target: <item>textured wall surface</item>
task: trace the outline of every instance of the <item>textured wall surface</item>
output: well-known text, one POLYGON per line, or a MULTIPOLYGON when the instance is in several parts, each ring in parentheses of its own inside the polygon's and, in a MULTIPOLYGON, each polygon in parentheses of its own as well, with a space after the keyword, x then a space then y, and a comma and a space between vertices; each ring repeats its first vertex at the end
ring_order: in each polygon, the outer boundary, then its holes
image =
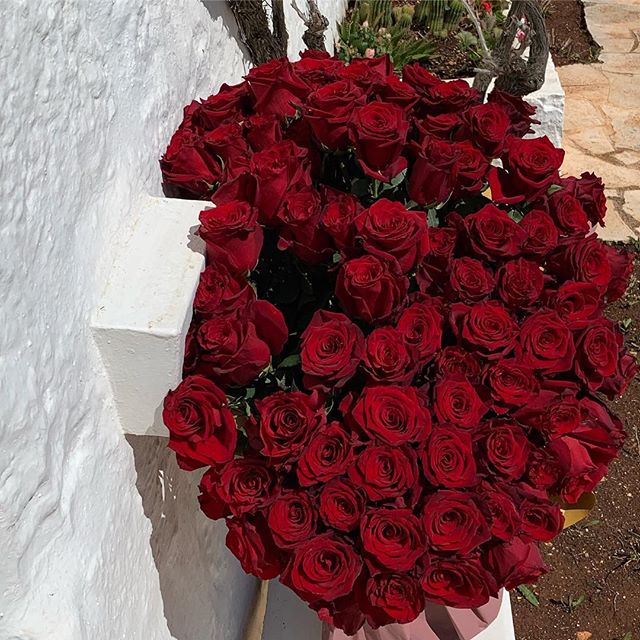
MULTIPOLYGON (((239 637, 254 586, 224 549, 222 528, 206 520, 196 511, 194 478, 177 470, 162 441, 146 437, 124 439, 120 432, 109 388, 87 328, 118 244, 127 234, 140 194, 161 194, 157 160, 179 120, 181 107, 193 98, 210 94, 222 81, 238 81, 247 66, 222 2, 187 0, 0 0, 0 114, 0 411, 0 640, 165 640, 232 640, 239 637)), ((301 48, 299 18, 290 14, 292 55, 301 48)), ((319 4, 333 23, 344 2, 325 0, 319 4)))

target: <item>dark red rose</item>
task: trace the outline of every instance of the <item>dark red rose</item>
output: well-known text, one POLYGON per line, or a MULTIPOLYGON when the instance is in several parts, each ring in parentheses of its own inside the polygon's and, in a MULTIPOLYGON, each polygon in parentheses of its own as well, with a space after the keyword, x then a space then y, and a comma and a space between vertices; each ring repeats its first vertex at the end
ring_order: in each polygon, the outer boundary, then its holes
POLYGON ((441 84, 443 81, 433 74, 428 71, 419 63, 412 63, 404 66, 402 72, 402 80, 416 91, 418 94, 423 95, 433 86, 441 84))
POLYGON ((402 334, 398 330, 391 327, 382 327, 373 330, 366 339, 365 348, 362 364, 367 378, 370 382, 377 383, 408 385, 416 374, 417 364, 411 354, 402 334))
POLYGON ((393 74, 393 66, 390 57, 387 53, 386 55, 373 58, 353 58, 348 65, 344 66, 340 71, 340 78, 347 79, 353 81, 365 90, 369 96, 378 92, 385 85, 389 76, 393 74))
POLYGON ((296 548, 290 561, 281 577, 281 581, 308 603, 320 601, 332 601, 351 592, 362 569, 362 561, 352 546, 329 533, 315 537, 296 548))
POLYGON ((326 525, 339 531, 347 532, 356 529, 359 525, 364 510, 365 500, 363 495, 349 480, 342 478, 335 478, 323 486, 319 498, 319 504, 320 516, 326 525))
POLYGON ((506 589, 511 590, 522 584, 530 584, 536 582, 538 578, 546 573, 548 569, 542 558, 536 542, 527 542, 517 537, 510 541, 499 544, 491 548, 488 553, 488 564, 492 573, 500 584, 504 585, 506 589))
POLYGON ((197 339, 201 350, 198 370, 214 377, 222 386, 243 386, 254 380, 270 361, 271 353, 268 344, 258 337, 255 324, 237 313, 233 315, 219 316, 205 321, 198 330, 197 339))
POLYGON ((355 234, 356 230, 354 222, 355 218, 363 208, 356 196, 339 192, 326 192, 332 194, 326 198, 328 201, 323 211, 321 223, 323 227, 332 238, 336 246, 341 250, 349 257, 353 257, 355 246, 355 234))
POLYGON ((604 379, 600 391, 605 394, 608 398, 612 399, 623 394, 631 382, 639 372, 640 368, 635 357, 625 352, 619 357, 615 374, 608 378, 604 379))
POLYGON ((501 106, 506 112, 510 121, 510 128, 509 133, 514 136, 521 137, 533 132, 532 125, 541 123, 533 118, 536 112, 536 108, 527 102, 521 97, 504 92, 494 88, 488 97, 488 103, 501 106))
POLYGON ((300 53, 300 60, 291 63, 296 73, 309 87, 314 88, 325 85, 332 82, 338 78, 341 70, 345 65, 344 61, 333 58, 325 51, 309 50, 300 53))
POLYGON ((272 499, 276 483, 275 475, 272 469, 262 461, 250 458, 237 458, 226 463, 220 472, 217 490, 221 498, 229 507, 232 514, 236 516, 240 516, 245 513, 252 513, 269 503, 272 499))
POLYGON ((226 266, 233 273, 243 273, 251 270, 256 266, 263 243, 263 231, 257 220, 258 216, 257 210, 253 208, 245 202, 233 201, 213 208, 203 210, 199 217, 201 224, 199 234, 205 241, 207 249, 207 257, 210 262, 226 266))
POLYGON ((309 90, 306 84, 299 78, 290 62, 285 58, 272 60, 252 68, 246 76, 247 83, 255 99, 254 111, 260 113, 272 114, 279 117, 296 115, 296 111, 301 105, 309 90))
POLYGON ((485 384, 490 390, 494 404, 493 408, 498 413, 505 413, 512 407, 521 407, 527 404, 538 391, 538 382, 531 369, 512 359, 505 359, 499 361, 488 369, 485 378, 485 384))
POLYGON ((355 258, 343 264, 338 275, 336 286, 336 295, 345 312, 353 318, 361 319, 369 323, 385 319, 393 313, 403 301, 408 288, 408 279, 403 276, 397 263, 384 260, 372 255, 366 255, 359 258, 355 258))
POLYGON ((402 496, 409 490, 414 488, 418 475, 416 452, 408 447, 395 447, 387 445, 373 445, 367 447, 357 459, 355 464, 349 468, 349 476, 357 487, 363 490, 370 501, 379 501, 402 496))
POLYGON ((210 467, 203 475, 199 484, 200 493, 198 499, 201 511, 209 518, 215 520, 228 517, 231 515, 229 504, 221 497, 219 489, 220 483, 220 467, 210 467))
POLYGON ((368 511, 363 518, 360 525, 360 535, 365 554, 377 566, 396 571, 412 571, 419 557, 424 554, 425 544, 425 536, 420 522, 410 509, 388 508, 381 508, 368 511))
POLYGON ((462 111, 481 101, 478 91, 472 87, 464 80, 460 79, 452 81, 433 83, 423 95, 420 105, 431 114, 449 113, 462 111))
POLYGON ((429 229, 430 239, 430 250, 429 259, 433 258, 447 262, 451 259, 455 248, 458 233, 456 229, 451 227, 437 227, 429 229))
POLYGON ((491 204, 487 204, 477 212, 468 216, 464 220, 467 236, 473 250, 479 257, 491 260, 518 255, 526 238, 524 232, 516 222, 510 218, 508 214, 491 204))
POLYGON ((305 117, 308 121, 318 142, 331 150, 335 150, 347 147, 349 143, 348 127, 355 107, 364 104, 366 98, 362 89, 349 80, 341 80, 320 87, 308 97, 308 106, 305 111, 305 117))
POLYGON ((408 186, 408 192, 411 199, 421 205, 433 205, 444 202, 449 198, 453 191, 457 181, 457 152, 450 142, 441 140, 432 136, 425 136, 419 145, 414 143, 413 148, 416 157, 410 172, 408 186))
POLYGON ((197 332, 199 328, 199 324, 196 321, 192 321, 187 332, 185 339, 183 365, 182 374, 184 378, 195 373, 197 369, 200 353, 200 349, 197 340, 197 332))
POLYGON ((543 256, 548 254, 555 249, 558 243, 558 231, 551 217, 544 211, 540 209, 533 209, 525 215, 519 225, 526 235, 523 245, 523 249, 524 253, 534 255, 543 256))
POLYGON ((506 262, 498 271, 498 292, 503 301, 508 305, 518 309, 530 307, 539 299, 544 287, 544 275, 537 263, 523 258, 519 258, 506 262))
POLYGON ((575 349, 571 332, 564 321, 553 310, 539 310, 524 320, 520 330, 517 352, 518 359, 525 365, 537 370, 550 374, 566 371, 572 368, 575 354, 575 349))
POLYGON ((192 109, 191 118, 195 126, 211 131, 225 122, 235 121, 245 112, 248 102, 249 91, 246 82, 235 85, 230 85, 223 83, 217 93, 207 98, 200 103, 192 103, 192 109))
POLYGON ((213 131, 207 132, 203 138, 204 147, 210 156, 218 158, 223 170, 223 176, 220 182, 227 182, 234 179, 247 170, 250 165, 251 150, 242 134, 242 128, 236 121, 218 127, 213 131))
POLYGON ((608 303, 612 303, 622 297, 628 286, 629 280, 633 270, 634 259, 631 253, 625 249, 618 249, 612 246, 605 245, 605 250, 607 254, 611 272, 611 277, 605 294, 608 303))
POLYGON ((280 354, 286 343, 289 336, 289 332, 285 322, 283 314, 272 304, 265 300, 258 300, 252 305, 253 319, 258 337, 267 344, 272 355, 276 355, 280 354))
POLYGON ((383 199, 378 200, 355 219, 355 224, 357 231, 357 236, 366 252, 372 254, 380 256, 386 259, 395 258, 403 272, 410 272, 422 260, 429 250, 429 240, 425 213, 408 211, 401 203, 383 199))
POLYGON ((531 201, 545 193, 551 185, 560 181, 559 170, 564 158, 564 150, 556 148, 547 136, 531 139, 522 139, 515 137, 507 138, 506 151, 502 158, 504 169, 494 168, 489 174, 489 181, 493 200, 500 203, 516 203, 524 200, 531 201))
POLYGON ((433 548, 443 552, 453 552, 465 555, 489 540, 491 536, 486 519, 476 503, 473 494, 451 490, 439 490, 425 501, 422 517, 423 526, 429 543, 433 548))
POLYGON ((500 540, 507 541, 511 540, 520 530, 521 520, 520 516, 508 491, 508 486, 497 483, 495 482, 484 482, 479 490, 479 495, 483 506, 489 515, 489 523, 492 536, 500 540))
POLYGON ((589 326, 602 307, 601 293, 596 285, 586 282, 578 282, 570 280, 562 283, 558 290, 552 294, 547 304, 551 308, 555 310, 558 314, 571 329, 579 329, 589 326))
POLYGON ((475 194, 480 194, 484 189, 486 185, 486 177, 490 167, 490 162, 483 154, 468 141, 462 141, 453 145, 456 155, 456 170, 458 181, 454 192, 454 196, 458 195, 462 197, 466 195, 475 194))
POLYGON ((551 257, 549 264, 549 270, 556 274, 562 280, 574 280, 591 283, 598 286, 604 293, 607 289, 612 276, 611 266, 605 245, 593 235, 586 238, 577 240, 568 245, 560 252, 551 257))
POLYGON ((561 395, 551 390, 543 389, 536 398, 530 399, 528 403, 516 412, 514 416, 518 421, 539 431, 548 439, 553 439, 572 432, 578 427, 580 420, 580 410, 577 398, 569 391, 561 395))
POLYGON ((208 318, 220 315, 232 314, 236 312, 247 313, 249 308, 255 300, 255 292, 246 279, 239 275, 232 275, 223 264, 207 265, 201 274, 193 305, 196 312, 204 318, 208 318))
POLYGON ((332 422, 314 435, 306 446, 298 462, 297 476, 301 486, 305 487, 326 482, 332 478, 343 474, 353 462, 354 457, 351 437, 338 422, 332 422))
POLYGON ((473 258, 467 257, 463 257, 452 260, 450 267, 449 281, 452 297, 468 303, 478 302, 488 297, 495 287, 495 279, 492 272, 484 266, 482 262, 473 258))
POLYGON ((601 388, 605 379, 615 375, 618 365, 619 358, 623 345, 623 335, 614 323, 607 319, 602 318, 593 322, 585 329, 577 340, 576 349, 575 370, 576 374, 587 386, 592 391, 596 391, 601 388))
POLYGON ((466 378, 442 378, 435 386, 434 393, 434 411, 441 422, 450 423, 465 429, 473 429, 477 428, 488 407, 478 394, 474 386, 466 378))
POLYGON ((319 399, 315 393, 308 395, 301 392, 290 392, 278 391, 254 403, 260 415, 257 425, 259 432, 260 439, 263 445, 262 454, 277 461, 296 458, 305 450, 311 438, 324 426, 326 418, 319 399))
POLYGON ((487 157, 496 158, 500 156, 504 148, 507 133, 511 125, 509 118, 504 108, 494 103, 488 103, 471 107, 464 115, 473 142, 487 157))
POLYGON ((592 173, 583 172, 580 178, 570 177, 563 179, 561 183, 567 191, 577 198, 582 206, 592 224, 599 224, 603 227, 607 209, 603 180, 592 173))
POLYGON ((426 440, 431 430, 431 417, 423 401, 414 387, 401 387, 393 385, 383 386, 365 387, 359 397, 350 413, 350 421, 363 433, 373 439, 392 445, 397 445, 409 442, 417 442, 426 440))
POLYGON ((416 121, 416 125, 419 131, 422 136, 434 136, 446 140, 457 139, 457 135, 463 124, 462 114, 458 113, 448 113, 437 115, 427 115, 422 119, 416 121))
POLYGON ((443 327, 443 317, 435 303, 428 301, 420 301, 412 304, 402 312, 397 322, 396 327, 401 334, 418 364, 422 367, 432 360, 434 356, 441 346, 443 327))
POLYGON ((481 365, 479 359, 476 355, 461 347, 453 346, 449 346, 441 350, 436 357, 436 366, 439 377, 460 377, 465 378, 473 382, 479 378, 481 371, 481 365))
POLYGON ((568 436, 555 439, 548 447, 557 460, 561 471, 559 485, 561 498, 568 503, 576 503, 584 493, 593 489, 604 473, 593 461, 586 447, 578 439, 568 436))
POLYGON ((363 355, 364 349, 364 336, 360 328, 342 314, 321 310, 316 312, 301 337, 301 364, 304 375, 303 382, 306 388, 312 389, 317 388, 326 392, 343 387, 355 373, 363 355))
POLYGON ((549 541, 556 537, 563 530, 564 518, 558 504, 552 502, 543 495, 538 495, 528 491, 520 503, 519 508, 521 519, 521 530, 524 535, 533 540, 543 542, 549 541))
POLYGON ((278 546, 287 549, 307 541, 314 536, 316 532, 317 514, 313 502, 307 492, 297 491, 283 493, 270 506, 267 521, 274 540, 278 546))
POLYGON ((532 452, 529 460, 527 473, 527 477, 531 485, 539 490, 550 490, 558 481, 561 473, 560 464, 553 452, 547 449, 537 449, 532 452))
POLYGON ((170 433, 169 447, 176 452, 179 465, 185 470, 192 470, 208 465, 224 463, 233 457, 237 441, 237 431, 234 417, 228 406, 225 394, 215 383, 202 376, 194 375, 184 379, 175 390, 168 392, 163 405, 163 420, 170 433))
POLYGON ((403 109, 395 105, 381 102, 373 102, 364 106, 358 107, 354 110, 350 126, 350 135, 356 150, 356 156, 364 173, 374 179, 384 182, 388 182, 407 167, 407 161, 401 154, 406 139, 409 126, 403 109))
POLYGON ((244 122, 247 140, 253 151, 261 151, 279 143, 282 141, 282 129, 280 119, 273 115, 255 114, 246 119, 244 122))
POLYGON ((503 357, 510 353, 515 346, 518 325, 504 306, 497 301, 491 300, 478 303, 471 307, 461 303, 452 305, 451 322, 455 332, 464 342, 483 356, 491 360, 503 357))
POLYGON ((549 199, 550 210, 558 225, 564 235, 575 236, 586 235, 591 227, 586 213, 582 207, 579 200, 563 189, 553 194, 549 199))
POLYGON ((446 425, 435 427, 425 448, 420 455, 421 462, 425 475, 433 485, 449 488, 460 488, 472 486, 477 483, 477 470, 473 450, 473 442, 469 431, 446 425))
POLYGON ((369 624, 375 627, 391 623, 405 624, 414 621, 424 608, 424 594, 420 585, 416 579, 404 574, 381 573, 369 578, 366 585, 367 602, 364 606, 369 624))
POLYGON ((421 581, 421 585, 428 602, 459 608, 472 608, 479 607, 487 603, 491 597, 497 595, 498 586, 494 577, 484 569, 478 559, 471 557, 457 557, 453 560, 429 555, 421 581))
POLYGON ((397 76, 392 74, 386 78, 386 83, 379 89, 378 94, 384 102, 396 104, 404 110, 407 111, 411 109, 419 99, 417 92, 408 84, 400 80, 397 76))
POLYGON ((226 519, 228 531, 226 538, 226 545, 240 562, 243 569, 246 573, 252 574, 263 580, 273 579, 281 573, 284 567, 284 556, 274 543, 268 527, 262 520, 252 521, 246 517, 238 519, 226 519))
POLYGON ((517 480, 525 473, 530 449, 530 445, 526 435, 522 428, 515 424, 493 421, 489 426, 485 444, 488 461, 493 469, 508 480, 517 480))

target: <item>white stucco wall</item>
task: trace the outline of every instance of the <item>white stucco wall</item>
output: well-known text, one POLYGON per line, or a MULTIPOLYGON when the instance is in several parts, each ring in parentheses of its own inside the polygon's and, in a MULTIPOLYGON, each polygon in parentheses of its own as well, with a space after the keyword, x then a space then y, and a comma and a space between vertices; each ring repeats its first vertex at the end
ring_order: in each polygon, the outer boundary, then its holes
MULTIPOLYGON (((196 509, 194 478, 178 470, 162 439, 122 436, 106 379, 88 328, 118 244, 127 236, 138 199, 145 193, 161 194, 157 160, 180 118, 181 108, 193 98, 211 94, 222 81, 237 81, 247 68, 223 2, 187 0, 0 0, 0 409, 0 640, 209 640, 239 639, 254 586, 223 547, 223 527, 206 520, 196 509)), ((287 4, 291 55, 301 48, 302 25, 287 4)), ((344 1, 324 0, 318 4, 333 26, 344 1)))

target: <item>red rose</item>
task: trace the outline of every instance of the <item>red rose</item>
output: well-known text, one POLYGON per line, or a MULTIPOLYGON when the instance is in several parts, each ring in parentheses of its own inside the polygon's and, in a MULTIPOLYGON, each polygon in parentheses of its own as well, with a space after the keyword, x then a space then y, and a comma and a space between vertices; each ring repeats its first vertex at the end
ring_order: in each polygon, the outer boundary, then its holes
POLYGON ((503 301, 508 305, 518 309, 530 307, 539 299, 544 287, 544 276, 538 265, 534 262, 522 258, 518 258, 505 263, 498 272, 498 292, 503 301))
POLYGON ((563 530, 564 518, 559 506, 548 499, 532 493, 526 493, 519 507, 521 518, 521 527, 522 533, 531 539, 542 542, 550 541, 558 535, 563 530))
POLYGON ((379 383, 409 385, 417 370, 417 365, 410 353, 402 335, 399 331, 391 327, 381 327, 373 330, 366 339, 363 361, 363 368, 367 378, 370 382, 379 383))
POLYGON ((246 140, 243 136, 242 127, 236 122, 218 126, 214 131, 207 132, 203 138, 203 144, 209 156, 217 158, 223 169, 223 176, 220 182, 227 182, 234 179, 247 170, 250 165, 251 151, 246 140))
POLYGON ((589 221, 586 213, 582 207, 579 200, 563 189, 552 195, 549 199, 550 210, 563 234, 571 236, 576 235, 584 236, 589 231, 590 227, 589 221))
POLYGON ((475 502, 472 494, 450 490, 439 490, 425 501, 422 518, 423 525, 429 543, 433 548, 443 552, 454 552, 465 555, 489 540, 491 536, 486 519, 475 502))
POLYGON ((436 76, 428 71, 419 63, 412 63, 404 66, 402 72, 402 81, 407 84, 418 92, 418 94, 425 94, 430 88, 443 82, 436 76))
POLYGON ((383 386, 365 387, 360 395, 349 416, 354 426, 371 438, 392 445, 423 441, 428 437, 431 430, 431 417, 423 401, 414 387, 401 387, 393 385, 383 386))
POLYGON ((338 275, 336 286, 336 295, 345 312, 356 319, 361 319, 369 323, 387 318, 391 313, 395 311, 406 295, 408 284, 407 278, 402 275, 397 263, 383 260, 371 255, 367 255, 350 260, 343 264, 338 275))
POLYGON ((525 215, 519 225, 526 235, 523 246, 524 253, 529 254, 543 256, 548 254, 555 249, 558 243, 558 230, 550 216, 545 212, 539 209, 533 209, 525 215))
POLYGON ((481 261, 468 257, 463 257, 452 260, 450 268, 449 281, 452 297, 457 298, 468 303, 478 302, 488 297, 495 287, 495 279, 491 271, 486 268, 481 261))
POLYGON ((511 219, 506 212, 499 209, 492 204, 487 204, 477 212, 467 216, 464 220, 467 236, 473 250, 479 257, 491 260, 518 255, 525 239, 525 234, 518 224, 511 219))
POLYGON ((348 480, 343 478, 335 478, 324 485, 319 496, 319 504, 320 516, 326 525, 339 531, 348 532, 357 528, 363 513, 365 502, 363 494, 348 480))
POLYGON ((560 464, 554 453, 548 449, 537 449, 531 454, 528 466, 527 477, 531 485, 537 489, 542 490, 550 490, 558 481, 561 473, 560 464))
POLYGON ((346 65, 342 60, 338 60, 332 57, 326 51, 308 50, 300 53, 300 60, 296 61, 292 65, 296 73, 309 87, 314 88, 325 85, 332 82, 338 78, 341 70, 346 65))
POLYGON ((500 106, 494 103, 488 103, 471 107, 464 115, 474 143, 487 157, 496 158, 500 156, 504 148, 506 136, 511 124, 506 111, 500 106))
POLYGON ((386 78, 386 83, 379 89, 378 94, 384 102, 396 104, 404 110, 407 111, 411 109, 419 99, 417 92, 408 84, 400 80, 397 76, 392 74, 386 78))
POLYGON ((219 489, 220 483, 220 469, 217 467, 210 467, 203 475, 199 484, 200 493, 198 499, 201 511, 210 519, 216 520, 230 516, 231 512, 228 503, 221 497, 219 489))
POLYGON ((195 373, 197 369, 200 351, 196 336, 199 326, 196 321, 192 321, 187 332, 185 339, 183 365, 182 373, 183 378, 195 373))
POLYGON ((388 508, 381 508, 367 512, 361 522, 360 529, 360 535, 364 551, 368 557, 375 565, 396 571, 412 571, 419 557, 424 554, 425 538, 419 519, 414 515, 410 509, 388 508))
POLYGON ((607 209, 606 202, 606 197, 604 191, 604 185, 601 178, 592 173, 583 172, 580 178, 570 177, 563 179, 561 183, 567 191, 577 198, 582 206, 592 224, 599 224, 603 227, 607 209))
POLYGON ((420 145, 413 143, 413 149, 416 156, 410 172, 408 186, 408 193, 411 199, 421 205, 433 205, 447 201, 456 185, 457 177, 457 159, 458 155, 452 144, 447 141, 440 140, 432 136, 425 136, 420 145))
POLYGON ((245 513, 251 513, 269 503, 272 499, 276 481, 273 470, 262 461, 249 458, 239 458, 227 462, 219 474, 217 491, 223 501, 228 504, 231 512, 234 516, 239 516, 245 513))
POLYGON ((612 399, 623 394, 631 382, 639 372, 640 368, 635 357, 625 352, 619 356, 615 374, 608 378, 604 379, 600 391, 609 398, 612 399))
POLYGON ((443 330, 443 316, 434 302, 425 300, 413 303, 401 313, 396 325, 397 330, 401 333, 419 366, 422 367, 432 360, 434 356, 441 346, 443 330))
POLYGON ((479 607, 487 603, 491 596, 497 596, 498 586, 494 577, 482 567, 480 561, 472 557, 457 557, 453 559, 439 558, 435 556, 430 556, 427 561, 421 581, 421 585, 428 602, 459 608, 472 608, 479 607))
POLYGON ((401 203, 383 199, 378 200, 355 219, 357 236, 366 252, 386 258, 395 258, 403 272, 410 272, 422 260, 429 250, 429 244, 426 217, 422 212, 412 212, 406 209, 401 203))
POLYGON ((515 346, 518 327, 515 321, 503 305, 496 301, 491 300, 469 307, 461 303, 452 305, 451 322, 455 332, 464 342, 481 355, 491 360, 506 356, 515 346))
POLYGON ((338 422, 333 422, 314 435, 306 446, 298 462, 297 476, 301 486, 305 487, 326 482, 332 478, 343 474, 352 463, 354 458, 351 437, 338 422))
POLYGON ((210 262, 226 266, 232 273, 243 273, 252 270, 257 264, 263 241, 263 233, 262 228, 257 221, 257 211, 245 202, 233 201, 201 212, 199 218, 201 224, 199 234, 205 241, 207 249, 207 257, 210 262))
POLYGON ((616 249, 615 247, 605 245, 605 249, 609 263, 611 272, 611 277, 606 292, 607 303, 612 303, 622 297, 628 286, 629 281, 633 268, 634 260, 631 253, 625 249, 616 249))
POLYGON ((524 407, 538 391, 538 383, 531 369, 512 359, 504 359, 491 366, 488 370, 485 379, 485 384, 490 390, 494 405, 494 410, 498 413, 505 413, 512 407, 524 407))
POLYGON ((284 567, 284 558, 281 552, 275 545, 268 527, 262 520, 253 521, 245 517, 239 519, 226 519, 228 531, 226 538, 226 545, 238 560, 246 573, 252 574, 263 580, 273 579, 281 573, 284 567))
POLYGON ((296 548, 290 561, 281 577, 281 581, 308 603, 320 601, 331 601, 350 593, 362 569, 362 561, 351 545, 336 538, 330 532, 311 539, 296 548))
POLYGON ((317 388, 326 392, 343 387, 355 373, 363 355, 364 347, 364 336, 361 329, 342 314, 321 310, 316 312, 301 337, 301 364, 304 375, 303 382, 306 388, 312 389, 317 388))
POLYGON ((257 425, 262 446, 262 454, 277 461, 296 458, 304 451, 310 439, 324 426, 326 417, 318 397, 315 393, 308 395, 301 392, 290 392, 278 391, 254 403, 260 415, 257 425))
POLYGON ((491 535, 500 540, 509 541, 520 531, 521 519, 512 499, 509 494, 507 485, 503 486, 494 482, 490 483, 486 482, 480 487, 479 494, 485 509, 489 514, 489 520, 491 535))
POLYGON ((506 111, 510 121, 510 128, 509 133, 514 136, 521 137, 533 132, 531 125, 541 123, 532 117, 536 112, 536 108, 524 100, 522 97, 509 94, 494 88, 488 96, 488 103, 498 105, 506 111))
POLYGON ((403 109, 393 104, 388 104, 381 102, 373 102, 364 106, 358 107, 354 110, 350 126, 350 135, 356 150, 356 156, 360 166, 366 175, 376 180, 388 182, 408 166, 406 159, 400 155, 407 136, 409 126, 403 109))
POLYGON ((282 141, 282 128, 280 123, 280 119, 273 115, 255 114, 245 119, 244 124, 247 140, 253 151, 261 151, 279 143, 282 141))
POLYGON ((488 461, 493 469, 508 480, 517 480, 525 473, 530 449, 530 445, 526 435, 522 428, 514 424, 493 422, 489 426, 485 444, 488 461))
POLYGON ((245 313, 255 300, 255 292, 246 279, 241 276, 231 274, 223 264, 207 265, 201 274, 193 305, 196 312, 205 318, 221 315, 232 314, 236 312, 245 313))
POLYGON ((441 139, 448 140, 457 139, 459 130, 461 129, 464 123, 462 114, 458 113, 448 113, 437 115, 426 115, 422 120, 416 120, 416 125, 421 135, 426 136, 433 136, 441 139))
POLYGON ((431 84, 423 96, 420 105, 430 113, 434 114, 456 112, 462 111, 480 102, 480 97, 478 91, 472 87, 464 80, 460 79, 451 81, 441 81, 431 84))
POLYGON ((311 499, 306 492, 297 491, 284 493, 275 500, 269 509, 268 524, 275 542, 282 548, 291 548, 307 541, 315 535, 316 531, 317 514, 311 499))
POLYGON ((572 368, 575 354, 575 349, 571 332, 567 326, 554 310, 540 310, 525 319, 521 327, 517 352, 518 359, 527 366, 550 374, 566 371, 572 368))
POLYGON ((434 428, 426 447, 421 453, 421 461, 424 472, 428 480, 434 485, 449 488, 460 488, 472 486, 477 483, 477 470, 473 450, 473 444, 471 434, 467 431, 447 425, 434 428))
POLYGON ((191 117, 195 126, 210 130, 215 129, 225 122, 233 121, 241 117, 247 106, 249 93, 247 84, 243 82, 236 85, 230 85, 223 83, 217 93, 205 99, 201 103, 191 102, 191 117))
POLYGON ((254 111, 261 113, 273 114, 279 117, 296 115, 296 109, 301 106, 304 98, 308 92, 308 87, 296 74, 294 68, 286 58, 272 60, 252 68, 246 76, 247 83, 255 99, 254 111))
POLYGON ((579 403, 575 395, 568 392, 561 395, 549 390, 542 390, 538 396, 531 400, 513 415, 521 423, 540 431, 546 438, 551 439, 573 432, 578 426, 581 420, 579 403))
POLYGON ((344 252, 349 257, 353 256, 355 245, 355 227, 354 220, 363 208, 357 197, 351 194, 345 194, 336 192, 327 197, 328 201, 322 215, 321 225, 332 238, 337 247, 344 252))
POLYGON ((553 441, 548 448, 557 460, 561 471, 559 485, 561 498, 565 501, 571 503, 577 502, 584 493, 593 489, 604 473, 605 469, 599 469, 592 459, 586 447, 575 438, 566 435, 553 441))
POLYGON ((597 285, 602 291, 606 291, 612 276, 611 266, 605 245, 593 235, 587 238, 577 240, 566 246, 563 251, 553 256, 549 264, 549 269, 557 275, 559 279, 567 280, 572 279, 597 285))
POLYGON ((169 445, 176 453, 181 468, 192 470, 208 465, 224 463, 233 457, 237 441, 237 431, 234 417, 229 408, 224 392, 211 381, 202 376, 196 375, 185 378, 175 390, 169 392, 164 400, 163 420, 170 433, 169 445))
POLYGON ((536 582, 539 577, 546 573, 548 569, 542 558, 536 542, 526 542, 519 538, 514 538, 513 540, 499 544, 491 548, 488 553, 488 562, 491 572, 496 578, 499 584, 504 585, 507 590, 511 590, 522 584, 530 584, 536 582))
POLYGON ((453 346, 449 346, 441 350, 436 357, 436 366, 439 377, 461 377, 472 381, 477 381, 481 372, 481 365, 478 357, 474 354, 461 347, 453 346))
POLYGON ((623 345, 623 336, 619 329, 609 320, 603 318, 592 323, 583 332, 577 342, 575 369, 576 374, 587 386, 592 391, 596 391, 601 388, 605 379, 615 375, 618 365, 619 358, 623 345))
POLYGON ((366 585, 366 593, 367 601, 364 607, 367 614, 367 619, 374 628, 383 625, 391 623, 405 624, 414 621, 424 609, 424 594, 419 583, 416 579, 404 574, 381 573, 369 578, 366 585))
POLYGON ((590 325, 593 319, 599 312, 602 306, 601 293, 597 286, 587 282, 578 282, 570 280, 563 283, 556 292, 551 295, 548 304, 565 322, 572 329, 579 329, 590 325))
POLYGON ((394 447, 386 445, 373 445, 367 447, 357 459, 355 464, 349 468, 349 476, 356 486, 363 490, 371 502, 400 497, 415 486, 418 475, 417 459, 414 451, 407 447, 394 447))
POLYGON ((486 177, 490 167, 489 160, 467 140, 453 145, 456 155, 456 171, 458 178, 458 182, 454 195, 463 197, 472 194, 480 194, 484 189, 486 185, 486 177))
POLYGON ((465 429, 473 429, 477 428, 488 407, 478 394, 474 386, 467 380, 463 378, 445 378, 436 383, 434 394, 434 411, 441 422, 450 423, 465 429))
POLYGON ((289 337, 289 332, 285 322, 283 314, 272 304, 265 300, 257 300, 252 306, 253 319, 258 337, 267 344, 272 355, 277 355, 281 353, 289 337))

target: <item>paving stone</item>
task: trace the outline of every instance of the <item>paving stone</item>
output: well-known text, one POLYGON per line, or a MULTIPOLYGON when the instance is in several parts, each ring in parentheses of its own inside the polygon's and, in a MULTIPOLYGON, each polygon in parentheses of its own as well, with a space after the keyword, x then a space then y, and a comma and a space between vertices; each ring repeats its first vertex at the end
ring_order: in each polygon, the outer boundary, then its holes
POLYGON ((595 64, 590 65, 582 64, 574 64, 557 68, 562 84, 565 88, 575 86, 587 86, 591 87, 595 85, 607 85, 608 81, 606 77, 602 72, 599 65, 595 64))
POLYGON ((607 213, 605 219, 605 227, 597 227, 596 231, 598 236, 602 239, 608 241, 626 241, 631 237, 637 237, 637 235, 624 221, 621 216, 616 202, 609 200, 607 204, 607 213))
POLYGON ((580 130, 567 134, 572 142, 583 149, 587 150, 591 153, 598 155, 606 154, 614 152, 615 148, 612 143, 609 132, 609 127, 601 126, 592 127, 586 126, 580 130))
POLYGON ((564 128, 565 133, 571 133, 577 131, 582 131, 586 127, 593 127, 601 126, 606 124, 606 116, 601 113, 589 100, 581 98, 575 98, 568 94, 565 98, 565 105, 564 128))
POLYGON ((623 151, 616 153, 615 158, 621 162, 626 165, 632 165, 640 162, 640 153, 632 151, 623 151))
POLYGON ((629 190, 625 192, 623 209, 625 213, 636 221, 637 221, 636 227, 640 226, 640 188, 635 190, 629 190))

